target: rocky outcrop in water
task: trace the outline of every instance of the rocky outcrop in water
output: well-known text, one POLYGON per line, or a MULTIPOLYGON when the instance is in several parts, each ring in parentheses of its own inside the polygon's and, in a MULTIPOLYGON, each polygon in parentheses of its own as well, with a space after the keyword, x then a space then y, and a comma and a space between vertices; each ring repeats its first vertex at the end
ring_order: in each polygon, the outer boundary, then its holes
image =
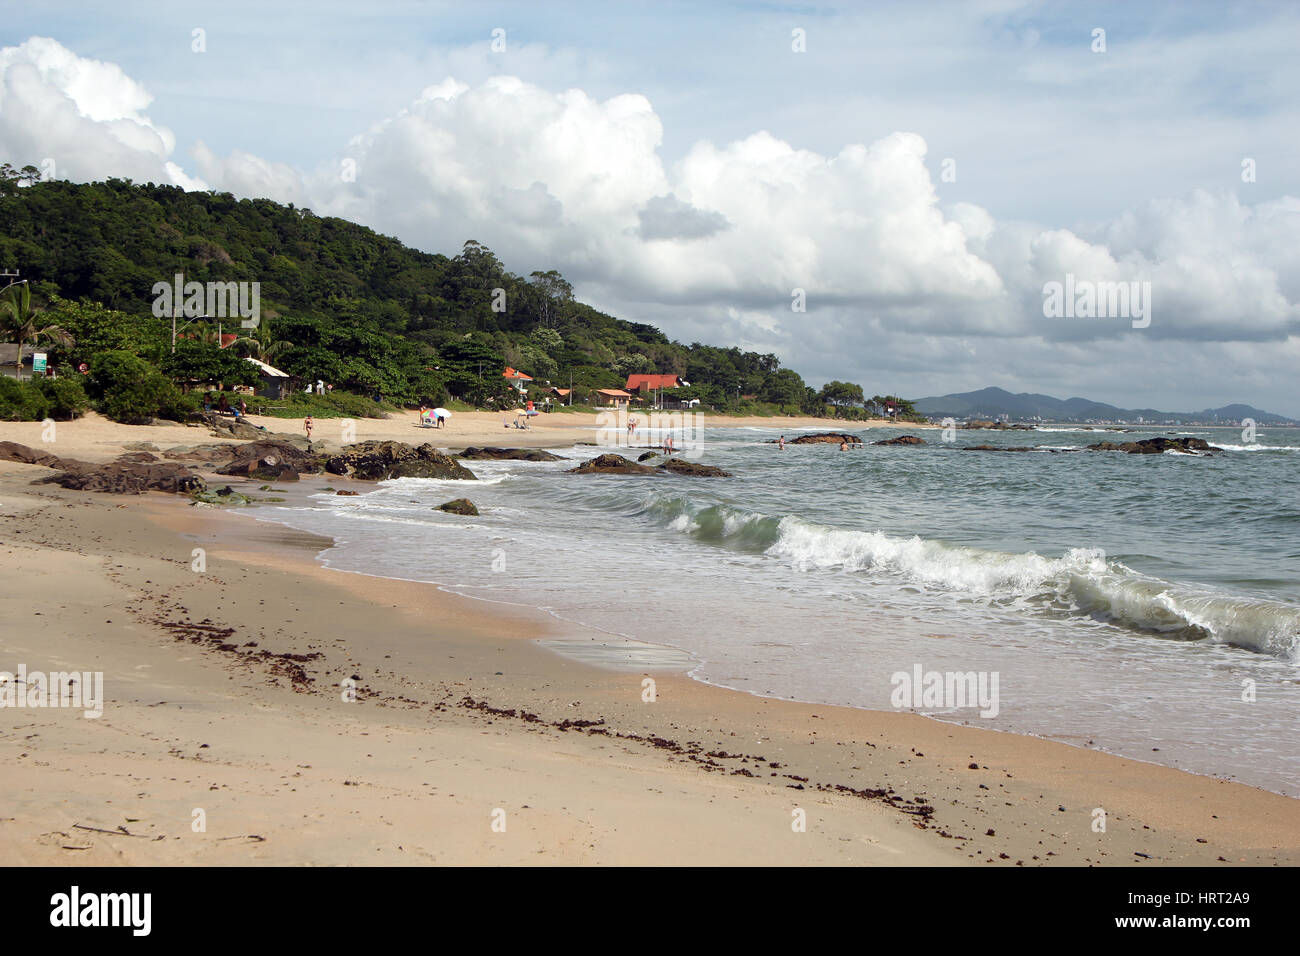
MULTIPOLYGON (((862 439, 855 435, 843 433, 817 433, 815 434, 797 436, 786 440, 786 445, 821 444, 863 444, 862 439)), ((779 440, 771 440, 767 443, 775 444, 779 440)))
POLYGON ((669 473, 692 477, 731 477, 730 473, 720 468, 675 458, 671 458, 657 466, 652 466, 633 462, 617 454, 603 454, 587 461, 575 468, 567 470, 571 474, 597 474, 652 475, 669 473))
POLYGON ((1085 446, 1090 451, 1118 451, 1130 454, 1158 454, 1170 451, 1197 454, 1213 452, 1213 448, 1203 439, 1192 437, 1183 437, 1171 438, 1162 436, 1138 441, 1121 443, 1103 442, 1085 446))
POLYGON ((731 477, 731 473, 715 466, 686 461, 675 458, 670 458, 658 466, 658 470, 667 471, 676 474, 694 477, 731 477))
POLYGON ((563 457, 538 449, 483 447, 485 448, 470 447, 459 453, 456 457, 469 460, 511 460, 534 461, 542 462, 564 460, 563 457))
POLYGON ((912 435, 902 435, 894 438, 876 441, 871 444, 879 446, 916 445, 925 445, 926 443, 923 439, 912 435))
POLYGON ((1034 430, 1036 426, 1024 424, 1013 424, 996 422, 989 420, 974 420, 960 424, 959 429, 974 430, 1034 430))
POLYGON ((595 473, 652 475, 658 473, 654 467, 636 463, 616 454, 602 454, 581 464, 567 472, 571 474, 591 474, 595 473))
POLYGON ((437 510, 453 514, 465 516, 478 516, 479 512, 475 505, 468 499, 464 498, 460 498, 445 503, 441 505, 437 506, 437 510))
POLYGON ((347 446, 340 453, 328 457, 324 463, 325 470, 332 474, 351 477, 358 480, 377 481, 403 477, 474 480, 474 474, 453 458, 440 453, 428 443, 415 447, 396 441, 369 441, 347 446))

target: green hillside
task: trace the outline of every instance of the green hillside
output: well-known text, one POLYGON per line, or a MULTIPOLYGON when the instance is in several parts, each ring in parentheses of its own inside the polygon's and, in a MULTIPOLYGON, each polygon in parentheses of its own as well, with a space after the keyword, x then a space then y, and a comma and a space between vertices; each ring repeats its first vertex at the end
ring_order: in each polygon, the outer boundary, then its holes
MULTIPOLYGON (((112 348, 129 351, 162 368, 170 360, 170 322, 153 316, 153 286, 183 272, 186 281, 260 282, 262 326, 246 333, 228 319, 223 330, 249 336, 237 347, 307 381, 322 379, 355 394, 403 405, 459 399, 479 407, 497 407, 509 398, 501 367, 511 365, 533 376, 537 385, 575 386, 580 400, 590 388, 621 387, 631 372, 676 373, 692 384, 684 393, 722 411, 825 412, 828 405, 851 418, 861 413, 862 389, 838 382, 817 393, 774 355, 671 341, 653 326, 617 319, 574 300, 570 284, 556 271, 515 276, 484 246, 470 239, 454 257, 421 252, 357 224, 279 203, 119 180, 88 184, 36 180, 33 170, 0 169, 0 267, 29 279, 41 321, 59 325, 76 339, 72 346, 51 345, 52 361, 78 363, 112 348)), ((171 359, 171 377, 182 380, 189 362, 202 366, 211 359, 198 355, 171 359)), ((195 325, 194 338, 215 340, 216 329, 195 325)))

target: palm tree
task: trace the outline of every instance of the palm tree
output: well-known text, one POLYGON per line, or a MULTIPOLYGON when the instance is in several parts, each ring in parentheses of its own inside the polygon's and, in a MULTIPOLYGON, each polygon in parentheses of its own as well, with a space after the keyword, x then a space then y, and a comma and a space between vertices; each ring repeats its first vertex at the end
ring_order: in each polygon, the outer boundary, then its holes
POLYGON ((242 356, 254 358, 268 365, 273 365, 275 359, 293 346, 292 341, 274 341, 270 331, 269 320, 263 319, 255 335, 239 337, 229 347, 242 356))
POLYGON ((58 325, 37 326, 38 311, 32 310, 30 285, 24 283, 11 287, 8 297, 0 302, 0 333, 5 339, 17 342, 16 364, 18 377, 21 378, 21 355, 23 346, 29 343, 33 345, 44 339, 69 348, 73 343, 73 337, 58 325))

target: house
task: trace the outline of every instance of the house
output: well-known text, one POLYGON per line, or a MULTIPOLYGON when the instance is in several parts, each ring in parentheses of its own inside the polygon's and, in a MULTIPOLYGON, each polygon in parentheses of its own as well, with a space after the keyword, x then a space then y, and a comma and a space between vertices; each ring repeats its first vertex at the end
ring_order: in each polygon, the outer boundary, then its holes
POLYGON ((553 387, 549 390, 549 394, 555 397, 562 402, 567 402, 573 390, 566 388, 553 387))
MULTIPOLYGON (((0 373, 15 378, 18 374, 16 364, 18 357, 18 345, 11 343, 0 343, 0 373)), ((22 347, 22 361, 25 371, 22 377, 28 378, 31 376, 32 356, 37 351, 43 351, 25 343, 22 347)))
POLYGON ((532 382, 533 378, 511 367, 506 367, 503 373, 503 377, 510 381, 514 388, 519 392, 521 396, 526 393, 527 383, 532 382))
POLYGON ((267 397, 279 399, 284 397, 284 393, 290 377, 288 373, 284 372, 254 358, 249 357, 244 360, 257 366, 261 374, 262 383, 257 393, 267 397))
POLYGON ((629 393, 633 393, 643 398, 663 390, 690 386, 676 374, 633 374, 628 376, 625 388, 629 393))
POLYGON ((591 392, 592 404, 607 407, 626 407, 632 396, 626 391, 618 389, 593 389, 591 392))

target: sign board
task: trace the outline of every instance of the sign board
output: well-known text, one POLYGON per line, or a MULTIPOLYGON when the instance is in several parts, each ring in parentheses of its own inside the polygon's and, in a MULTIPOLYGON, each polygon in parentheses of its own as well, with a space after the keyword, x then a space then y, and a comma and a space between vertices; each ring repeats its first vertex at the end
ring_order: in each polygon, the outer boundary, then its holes
POLYGON ((33 359, 33 373, 42 373, 46 371, 47 367, 47 353, 35 352, 32 357, 33 359))

